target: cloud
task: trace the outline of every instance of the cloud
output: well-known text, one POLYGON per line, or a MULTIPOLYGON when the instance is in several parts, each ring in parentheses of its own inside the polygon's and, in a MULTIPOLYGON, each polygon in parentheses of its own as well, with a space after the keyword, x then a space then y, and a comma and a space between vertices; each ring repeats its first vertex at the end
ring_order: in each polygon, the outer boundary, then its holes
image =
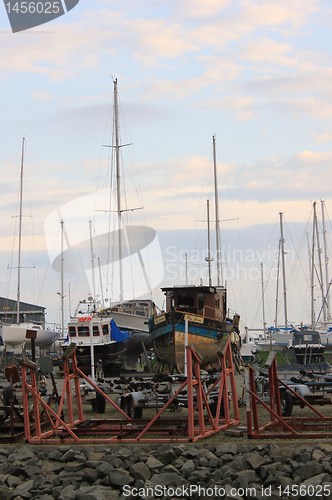
POLYGON ((319 133, 314 136, 316 142, 321 143, 327 142, 331 142, 332 140, 332 132, 327 131, 325 132, 319 133))
POLYGON ((202 19, 200 18, 204 17, 210 18, 219 14, 230 4, 230 0, 206 0, 203 2, 200 0, 184 0, 177 2, 175 9, 176 14, 186 17, 190 12, 190 17, 202 19))
POLYGON ((33 90, 32 95, 36 100, 43 101, 49 101, 53 99, 54 97, 55 96, 50 93, 41 91, 34 91, 33 90))
MULTIPOLYGON (((241 216, 241 226, 247 225, 258 216, 258 221, 267 222, 271 216, 268 206, 275 208, 279 205, 279 212, 284 205, 289 207, 295 220, 300 220, 303 214, 296 204, 303 207, 308 204, 308 200, 319 199, 331 199, 328 183, 322 183, 322 178, 327 179, 332 178, 332 152, 324 152, 303 150, 288 158, 276 157, 260 158, 252 163, 237 163, 227 164, 223 163, 218 165, 218 178, 224 180, 219 187, 220 203, 227 218, 234 218, 234 203, 241 216)), ((173 161, 158 169, 156 176, 160 182, 152 181, 151 185, 143 183, 146 189, 144 206, 147 217, 152 217, 153 224, 160 229, 167 224, 175 224, 177 228, 193 227, 195 218, 201 218, 206 209, 206 199, 214 200, 212 163, 208 158, 192 156, 173 161), (167 185, 167 190, 163 189, 167 185)))

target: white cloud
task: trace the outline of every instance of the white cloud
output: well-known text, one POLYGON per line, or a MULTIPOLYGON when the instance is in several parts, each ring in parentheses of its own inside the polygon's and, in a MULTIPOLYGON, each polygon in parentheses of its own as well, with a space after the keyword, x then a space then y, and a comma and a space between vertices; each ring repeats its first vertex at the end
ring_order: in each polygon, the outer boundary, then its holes
POLYGON ((328 131, 324 132, 322 132, 317 134, 316 133, 314 137, 316 142, 321 143, 327 142, 331 142, 332 140, 332 132, 328 131))
POLYGON ((42 101, 49 101, 53 99, 54 97, 54 95, 50 93, 36 90, 32 92, 32 96, 37 100, 42 101))

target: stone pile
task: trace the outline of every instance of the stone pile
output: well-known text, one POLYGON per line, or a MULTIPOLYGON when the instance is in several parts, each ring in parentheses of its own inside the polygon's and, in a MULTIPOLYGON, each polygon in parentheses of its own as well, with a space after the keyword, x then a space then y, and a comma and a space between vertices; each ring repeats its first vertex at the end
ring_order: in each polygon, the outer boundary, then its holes
POLYGON ((233 443, 213 444, 202 441, 198 444, 181 444, 154 446, 88 446, 47 446, 13 445, 0 447, 0 500, 36 499, 41 500, 103 500, 155 498, 190 498, 194 499, 217 498, 243 499, 268 498, 275 500, 290 498, 332 498, 332 444, 324 443, 269 444, 245 443, 233 443))

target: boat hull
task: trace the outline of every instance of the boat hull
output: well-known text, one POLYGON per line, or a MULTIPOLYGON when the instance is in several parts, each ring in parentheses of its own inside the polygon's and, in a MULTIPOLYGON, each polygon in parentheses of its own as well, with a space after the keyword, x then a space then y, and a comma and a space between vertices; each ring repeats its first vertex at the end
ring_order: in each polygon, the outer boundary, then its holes
POLYGON ((118 312, 112 311, 111 315, 118 327, 125 330, 130 331, 139 331, 148 333, 148 319, 144 317, 135 316, 130 314, 127 314, 122 312, 118 312))
POLYGON ((31 340, 26 336, 28 331, 35 331, 36 333, 35 345, 41 347, 47 347, 53 344, 57 340, 59 339, 60 333, 55 331, 49 330, 45 330, 37 328, 32 325, 22 323, 18 325, 13 324, 11 325, 2 325, 1 334, 4 345, 7 345, 13 347, 17 347, 23 345, 31 345, 31 340))
MULTIPOLYGON (((145 334, 135 333, 128 338, 120 342, 115 341, 107 343, 93 344, 93 351, 94 365, 95 370, 100 362, 105 377, 119 374, 121 370, 135 370, 137 367, 137 363, 143 349, 142 344, 145 340, 147 336, 145 334)), ((86 375, 91 375, 91 345, 77 343, 76 356, 78 366, 86 375)), ((63 351, 69 346, 67 345, 63 345, 63 351)))
MULTIPOLYGON (((169 313, 165 313, 161 317, 153 318, 150 323, 150 327, 151 339, 156 356, 159 361, 166 364, 171 371, 176 371, 179 373, 183 373, 185 365, 185 344, 186 340, 185 327, 185 315, 182 314, 180 318, 176 315, 171 316, 169 313)), ((188 324, 188 345, 194 348, 201 359, 201 367, 206 368, 211 367, 218 362, 219 356, 225 345, 229 335, 232 331, 232 325, 226 322, 221 322, 214 320, 207 320, 200 316, 190 315, 191 320, 188 324)))

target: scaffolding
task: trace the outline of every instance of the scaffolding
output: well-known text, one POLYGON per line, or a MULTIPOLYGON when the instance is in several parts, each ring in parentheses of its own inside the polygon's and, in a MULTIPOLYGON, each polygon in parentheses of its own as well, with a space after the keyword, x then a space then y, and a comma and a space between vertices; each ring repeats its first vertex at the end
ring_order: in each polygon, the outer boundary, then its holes
POLYGON ((91 379, 83 373, 77 365, 75 344, 71 344, 63 355, 63 363, 64 375, 63 388, 56 407, 52 408, 39 393, 37 385, 37 365, 29 360, 22 360, 22 393, 23 399, 25 440, 30 444, 118 444, 188 442, 195 442, 213 435, 239 423, 239 413, 231 343, 229 339, 219 357, 220 371, 214 383, 207 389, 202 381, 200 358, 192 346, 186 346, 187 376, 167 402, 157 412, 151 419, 133 419, 91 379), (111 412, 115 413, 117 418, 99 419, 86 419, 80 388, 82 379, 105 400, 111 412), (184 417, 169 417, 164 414, 173 404, 178 396, 184 392, 187 396, 187 411, 184 417), (48 423, 48 429, 41 425, 41 414, 48 423), (217 394, 211 405, 211 391, 217 394))
MULTIPOLYGON (((312 439, 317 438, 332 437, 332 417, 325 416, 305 398, 295 391, 292 386, 286 383, 278 377, 276 357, 276 351, 271 351, 265 366, 268 370, 268 389, 269 397, 267 402, 258 392, 254 369, 249 365, 246 373, 247 403, 246 411, 247 419, 247 434, 249 438, 270 438, 312 439), (309 412, 310 416, 285 416, 283 410, 283 404, 287 394, 295 403, 299 404, 302 409, 306 408, 309 412), (266 416, 269 418, 266 423, 266 416), (264 418, 265 422, 261 423, 264 418)), ((320 404, 325 404, 328 402, 323 403, 320 397, 320 404)))

